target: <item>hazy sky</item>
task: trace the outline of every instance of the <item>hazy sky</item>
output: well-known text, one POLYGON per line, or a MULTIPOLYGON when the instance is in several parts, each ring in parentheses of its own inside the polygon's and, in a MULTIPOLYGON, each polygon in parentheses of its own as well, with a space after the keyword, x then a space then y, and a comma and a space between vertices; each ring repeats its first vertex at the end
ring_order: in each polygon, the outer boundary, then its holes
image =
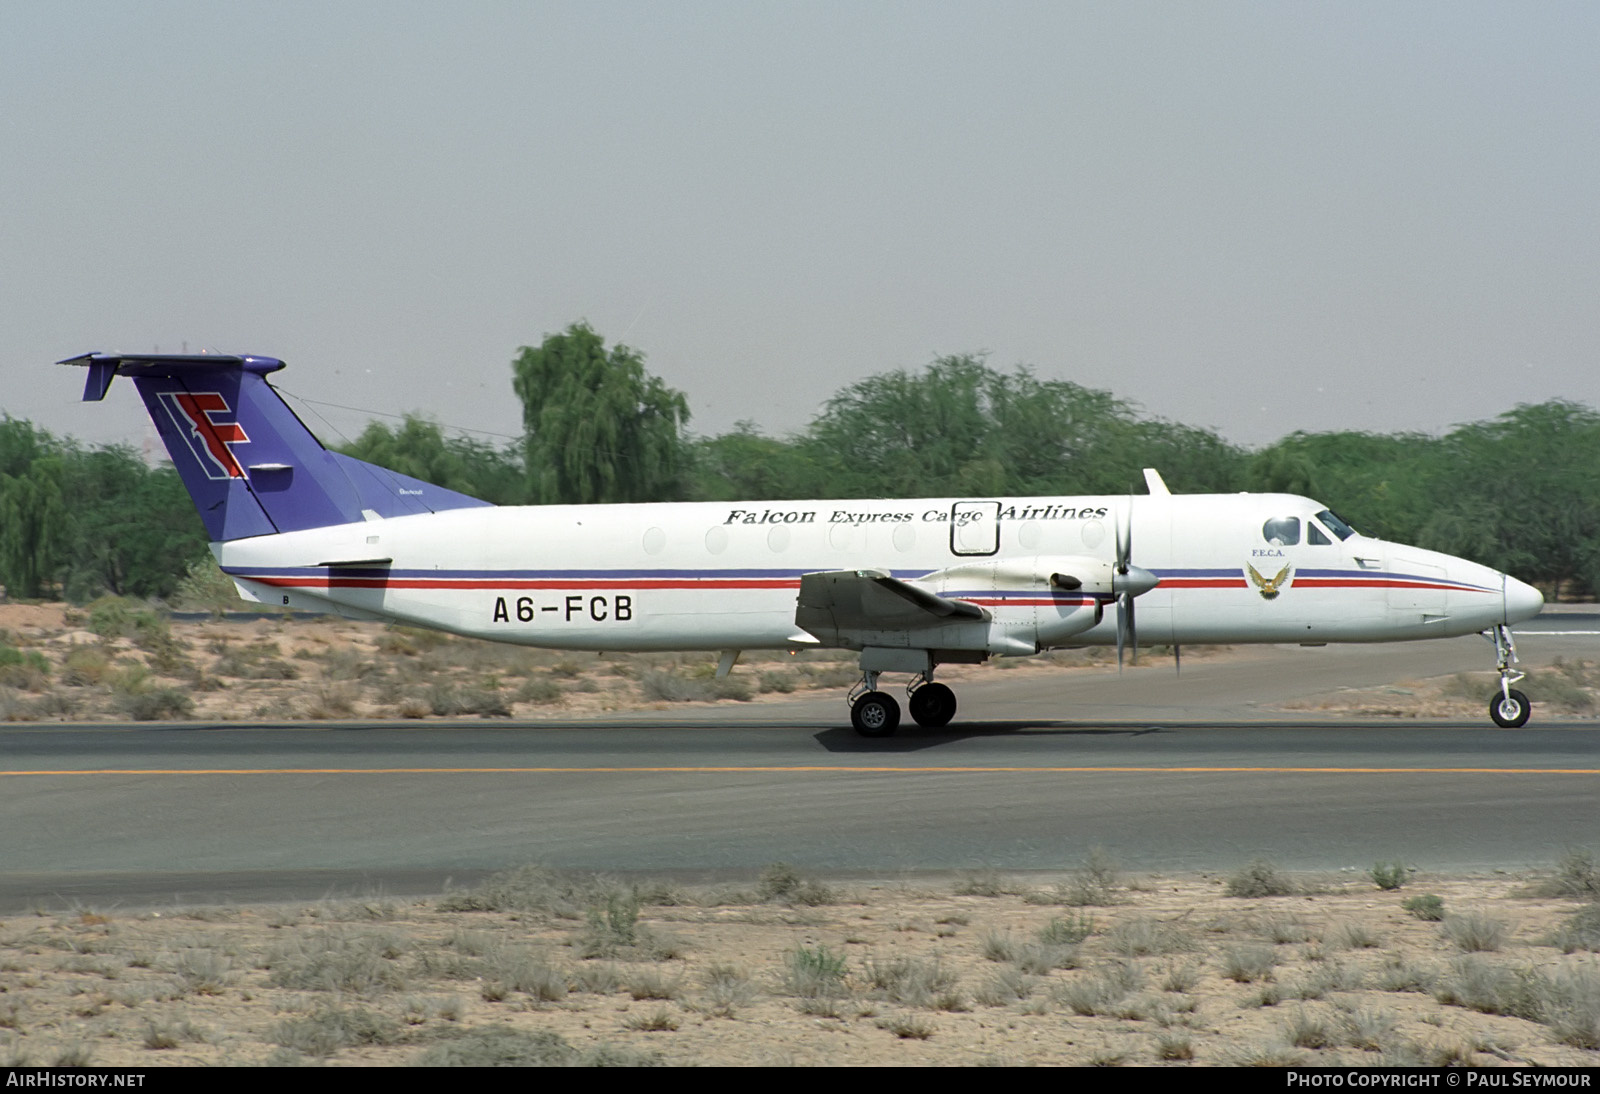
POLYGON ((356 433, 372 412, 426 411, 445 424, 515 434, 521 420, 508 369, 516 349, 579 319, 643 352, 650 370, 688 394, 696 430, 714 434, 745 418, 776 434, 800 428, 835 389, 873 373, 966 351, 1115 393, 1159 414, 1258 445, 1294 429, 1437 430, 1551 396, 1600 403, 1600 6, 1593 3, 769 3, 7 2, 0 4, 0 411, 91 440, 140 440, 143 417, 130 384, 94 408, 77 405, 82 376, 48 363, 87 350, 254 352, 286 358, 282 389, 360 411, 300 406, 328 442, 356 433))

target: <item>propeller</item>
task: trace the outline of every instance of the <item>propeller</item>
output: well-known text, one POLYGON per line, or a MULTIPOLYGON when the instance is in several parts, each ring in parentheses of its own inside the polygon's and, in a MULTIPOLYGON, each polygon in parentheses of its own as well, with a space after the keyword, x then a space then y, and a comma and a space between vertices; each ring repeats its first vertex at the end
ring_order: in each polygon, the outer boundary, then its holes
POLYGON ((1131 562, 1132 540, 1131 510, 1133 501, 1131 495, 1116 528, 1115 558, 1112 588, 1117 604, 1117 644, 1119 672, 1122 666, 1125 646, 1132 646, 1132 664, 1137 664, 1137 641, 1134 599, 1158 585, 1159 580, 1155 575, 1131 562))

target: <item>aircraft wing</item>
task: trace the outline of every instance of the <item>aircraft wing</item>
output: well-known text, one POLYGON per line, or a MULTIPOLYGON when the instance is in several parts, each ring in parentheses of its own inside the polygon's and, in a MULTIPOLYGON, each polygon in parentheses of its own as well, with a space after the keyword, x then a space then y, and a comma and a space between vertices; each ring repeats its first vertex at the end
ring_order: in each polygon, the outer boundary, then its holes
POLYGON ((963 620, 987 620, 990 614, 983 608, 968 601, 941 597, 924 587, 874 570, 848 570, 803 574, 797 603, 796 624, 810 632, 859 629, 884 630, 930 626, 963 620))

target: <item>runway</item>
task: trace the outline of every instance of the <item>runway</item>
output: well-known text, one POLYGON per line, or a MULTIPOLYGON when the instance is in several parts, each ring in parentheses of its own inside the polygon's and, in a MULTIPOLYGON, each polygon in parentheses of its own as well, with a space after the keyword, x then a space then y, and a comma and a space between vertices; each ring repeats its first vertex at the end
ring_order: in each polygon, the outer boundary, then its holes
MULTIPOLYGON (((518 863, 699 878, 752 876, 779 859, 822 873, 886 876, 991 867, 1004 871, 1069 870, 1096 844, 1134 870, 1229 870, 1260 854, 1291 868, 1366 870, 1377 859, 1401 859, 1432 870, 1514 868, 1553 861, 1572 846, 1600 847, 1600 721, 1538 719, 1526 727, 1293 717, 1267 708, 1286 697, 1487 666, 1487 644, 1474 638, 1403 646, 1260 650, 1255 658, 1187 663, 1180 678, 1167 668, 1019 677, 998 671, 962 688, 960 721, 948 729, 867 741, 845 728, 839 696, 516 725, 484 723, 261 726, 14 726, 0 729, 0 912, 67 905, 308 899, 333 894, 428 892, 518 863)), ((1544 617, 1561 624, 1523 641, 1527 661, 1595 654, 1596 638, 1570 618, 1544 617)))

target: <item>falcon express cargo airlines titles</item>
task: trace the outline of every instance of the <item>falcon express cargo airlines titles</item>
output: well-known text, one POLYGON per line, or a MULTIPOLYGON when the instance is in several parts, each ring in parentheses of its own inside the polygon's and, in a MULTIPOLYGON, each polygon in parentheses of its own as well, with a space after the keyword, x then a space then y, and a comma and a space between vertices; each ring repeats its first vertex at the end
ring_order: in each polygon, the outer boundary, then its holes
POLYGON ((1318 501, 1285 494, 1175 495, 1148 469, 1146 495, 522 506, 501 508, 325 449, 266 380, 284 362, 260 356, 89 354, 60 362, 88 368, 84 400, 101 400, 117 375, 131 377, 197 507, 218 563, 248 601, 432 628, 501 642, 589 651, 720 650, 719 675, 727 674, 743 650, 858 650, 861 678, 847 696, 852 724, 864 736, 892 735, 901 721, 900 701, 879 686, 881 673, 908 673, 907 708, 919 726, 943 727, 957 712, 954 692, 934 679, 938 666, 1097 645, 1137 651, 1140 644, 1385 642, 1483 633, 1493 641, 1501 683, 1488 712, 1500 726, 1522 726, 1530 715, 1510 627, 1541 611, 1541 593, 1513 577, 1464 559, 1363 536, 1318 501))

